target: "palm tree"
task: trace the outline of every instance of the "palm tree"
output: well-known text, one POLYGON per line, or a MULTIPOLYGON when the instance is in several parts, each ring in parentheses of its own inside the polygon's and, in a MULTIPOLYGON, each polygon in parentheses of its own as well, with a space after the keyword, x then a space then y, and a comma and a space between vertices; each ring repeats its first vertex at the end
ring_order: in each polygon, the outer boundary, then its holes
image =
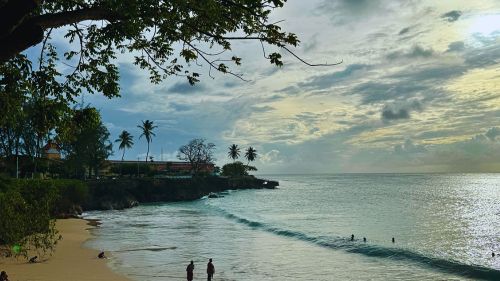
POLYGON ((124 129, 120 135, 119 135, 118 139, 115 140, 115 142, 119 142, 119 149, 122 150, 123 150, 122 158, 121 159, 123 163, 125 151, 127 148, 131 148, 134 143, 133 141, 133 137, 130 133, 125 130, 124 129))
POLYGON ((133 142, 133 137, 130 133, 125 130, 124 129, 120 135, 119 135, 118 139, 115 140, 115 142, 119 142, 119 149, 122 150, 123 148, 122 160, 121 158, 122 163, 120 165, 120 176, 122 173, 122 166, 124 159, 125 150, 128 148, 131 148, 134 143, 133 142))
POLYGON ((233 163, 240 155, 240 149, 237 144, 232 144, 229 148, 228 157, 233 159, 233 163))
POLYGON ((246 150, 245 157, 248 160, 247 167, 250 162, 255 160, 257 156, 257 151, 252 147, 250 147, 246 150))
POLYGON ((136 126, 142 130, 142 133, 139 138, 140 138, 143 136, 146 138, 147 142, 147 148, 146 163, 148 160, 150 145, 151 140, 152 142, 152 137, 155 136, 157 136, 153 133, 153 129, 157 128, 158 127, 153 125, 153 121, 147 120, 143 121, 142 122, 142 126, 140 125, 136 126))

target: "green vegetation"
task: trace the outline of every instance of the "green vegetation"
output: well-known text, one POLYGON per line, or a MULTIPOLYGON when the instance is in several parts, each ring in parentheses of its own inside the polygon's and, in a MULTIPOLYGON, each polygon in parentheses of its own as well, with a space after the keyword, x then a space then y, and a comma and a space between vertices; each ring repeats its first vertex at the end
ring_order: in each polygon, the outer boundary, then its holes
MULTIPOLYGON (((72 1, 60 0, 46 1, 24 0, 7 0, 2 2, 13 4, 2 10, 1 18, 9 16, 1 25, 0 41, 4 43, 0 47, 0 63, 11 60, 24 60, 23 65, 30 68, 32 63, 21 52, 33 45, 43 43, 41 57, 49 56, 55 61, 61 59, 66 66, 74 68, 68 73, 62 73, 56 70, 56 64, 46 66, 44 73, 54 86, 60 88, 60 94, 70 99, 85 91, 90 93, 99 92, 108 97, 115 97, 119 95, 119 75, 115 60, 119 53, 134 53, 134 64, 149 72, 151 82, 158 83, 167 77, 173 75, 185 76, 189 83, 193 84, 199 81, 200 74, 189 70, 191 64, 202 62, 210 69, 242 78, 241 74, 235 74, 227 63, 239 66, 243 60, 232 52, 232 42, 236 40, 252 40, 274 48, 263 57, 279 67, 283 64, 280 50, 291 51, 286 47, 298 45, 299 41, 294 33, 283 32, 277 24, 269 22, 269 15, 272 10, 283 6, 286 0, 252 0, 206 1, 106 0, 72 1), (68 42, 60 50, 52 43, 51 36, 53 30, 63 26, 66 33, 64 37, 68 42), (16 7, 15 2, 20 2, 25 9, 11 8, 16 7)), ((35 73, 29 73, 27 79, 35 78, 35 73)), ((261 48, 260 44, 256 44, 256 48, 261 48)))
POLYGON ((248 171, 257 171, 257 168, 253 166, 249 166, 249 163, 253 161, 257 158, 257 151, 251 146, 247 149, 245 153, 245 157, 248 161, 246 165, 239 161, 234 161, 239 157, 240 149, 237 144, 232 144, 229 148, 228 157, 233 159, 233 163, 225 164, 222 168, 222 176, 234 177, 249 176, 248 171))
POLYGON ((28 252, 36 251, 39 255, 51 253, 57 243, 61 238, 56 229, 54 218, 55 214, 68 214, 77 211, 75 206, 80 206, 88 197, 88 188, 83 182, 72 180, 16 180, 1 177, 0 182, 0 250, 3 254, 28 257, 28 252))
POLYGON ((146 139, 147 143, 147 147, 146 162, 148 161, 148 158, 150 146, 150 142, 152 141, 152 137, 157 135, 152 131, 158 126, 153 125, 153 121, 147 120, 144 121, 142 121, 142 125, 140 125, 136 126, 142 130, 142 134, 138 137, 141 138, 143 135, 146 139))
POLYGON ((248 162, 247 161, 247 165, 251 162, 253 162, 257 157, 257 152, 254 148, 250 146, 246 151, 245 156, 248 162))
POLYGON ((67 117, 64 121, 64 126, 59 127, 57 138, 62 150, 66 155, 65 162, 69 170, 68 173, 77 178, 84 178, 86 170, 88 173, 88 177, 97 176, 99 169, 103 163, 112 153, 112 145, 109 139, 109 133, 107 129, 103 124, 99 113, 96 109, 87 107, 79 110, 74 110, 72 114, 65 117, 67 117))
MULTIPOLYGON (((69 180, 41 180, 43 174, 63 178, 97 178, 99 169, 112 152, 109 134, 97 109, 75 104, 82 93, 100 93, 110 98, 119 96, 119 75, 116 60, 119 53, 128 52, 134 54, 134 64, 149 72, 151 82, 158 83, 172 75, 184 76, 191 85, 197 83, 201 74, 190 70, 191 64, 205 63, 209 77, 214 70, 243 79, 241 74, 234 73, 227 64, 241 65, 241 58, 231 52, 232 40, 253 40, 274 49, 263 56, 272 64, 282 66, 281 50, 290 52, 287 46, 296 46, 299 41, 294 34, 281 31, 277 24, 268 22, 270 11, 283 5, 286 0, 182 1, 127 0, 119 1, 114 0, 64 1, 6 0, 1 3, 0 18, 5 19, 0 25, 0 96, 0 171, 14 178, 36 178, 31 180, 0 179, 0 249, 16 255, 26 255, 29 250, 51 251, 59 239, 53 220, 55 214, 73 214, 91 196, 98 196, 98 192, 89 190, 84 182, 69 180), (64 160, 49 160, 44 154, 43 146, 52 142, 64 153, 64 160), (52 31, 62 26, 68 42, 57 48, 51 39, 52 31), (22 51, 41 42, 40 56, 28 58, 22 51)), ((202 139, 195 139, 181 148, 177 158, 190 162, 193 175, 203 174, 205 165, 214 161, 213 152, 215 145, 202 139)), ((154 172, 146 165, 122 165, 120 174, 130 175, 146 174, 151 176, 154 172)), ((147 162, 154 128, 153 121, 145 120, 140 127, 148 145, 146 157, 147 162)), ((186 186, 193 185, 197 193, 191 194, 189 189, 180 197, 188 199, 204 193, 203 183, 198 176, 196 182, 188 181, 181 183, 186 186)), ((119 137, 123 160, 126 149, 133 145, 132 136, 124 131, 119 137)), ((251 170, 251 166, 245 165, 245 172, 251 170)), ((164 191, 164 196, 176 196, 164 191)), ((205 177, 212 181, 222 180, 205 177)))
POLYGON ((119 149, 122 150, 123 150, 123 152, 121 160, 123 161, 124 159, 125 151, 127 148, 131 148, 134 143, 133 141, 133 137, 130 133, 125 130, 124 129, 120 135, 119 135, 118 139, 115 140, 115 142, 119 142, 119 149))
POLYGON ((235 177, 246 176, 250 175, 247 173, 250 171, 257 171, 257 168, 253 166, 246 165, 239 161, 234 162, 226 164, 222 167, 222 176, 235 177))
MULTIPOLYGON (((130 133, 125 130, 123 130, 119 137, 114 141, 119 143, 119 149, 122 150, 123 150, 123 152, 121 160, 122 162, 124 161, 125 150, 128 148, 131 148, 134 143, 133 142, 133 137, 130 133)), ((122 167, 123 163, 122 163, 121 162, 119 174, 122 175, 122 167)))
POLYGON ((227 149, 229 149, 228 156, 229 158, 233 159, 233 163, 240 155, 240 149, 237 144, 233 144, 227 149))
POLYGON ((124 176, 132 177, 136 177, 140 175, 143 175, 154 176, 154 171, 152 170, 150 165, 144 164, 139 164, 123 163, 119 166, 121 167, 113 166, 111 169, 112 172, 116 174, 120 174, 124 176))

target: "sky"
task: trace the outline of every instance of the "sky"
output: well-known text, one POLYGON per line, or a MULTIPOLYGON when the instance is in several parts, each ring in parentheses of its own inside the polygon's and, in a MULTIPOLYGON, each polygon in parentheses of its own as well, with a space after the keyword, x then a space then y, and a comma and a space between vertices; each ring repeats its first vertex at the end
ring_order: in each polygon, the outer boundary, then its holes
MULTIPOLYGON (((271 21, 283 20, 280 24, 284 30, 296 33, 301 41, 300 46, 292 50, 310 63, 331 63, 343 61, 339 66, 309 67, 283 51, 285 65, 279 68, 270 64, 264 57, 259 42, 234 42, 233 52, 242 58, 242 66, 232 70, 245 75, 247 82, 228 75, 217 74, 211 79, 207 65, 198 69, 202 75, 200 83, 191 87, 184 78, 172 77, 157 85, 150 83, 146 72, 133 65, 132 55, 120 55, 117 61, 120 71, 121 98, 108 99, 99 94, 83 96, 84 103, 98 107, 114 141, 123 129, 133 134, 135 145, 124 154, 126 159, 144 158, 147 146, 145 139, 139 139, 140 131, 137 127, 143 119, 153 120, 158 127, 150 150, 155 160, 176 160, 178 148, 193 138, 204 138, 216 144, 216 164, 221 165, 230 161, 227 156, 228 147, 234 143, 245 149, 250 145, 258 150, 258 159, 253 163, 263 174, 282 173, 451 172, 500 172, 500 0, 453 1, 373 0, 289 0, 283 8, 272 12, 271 21)), ((116 144, 113 159, 120 159, 121 155, 116 144)), ((275 51, 266 47, 266 52, 275 51)))

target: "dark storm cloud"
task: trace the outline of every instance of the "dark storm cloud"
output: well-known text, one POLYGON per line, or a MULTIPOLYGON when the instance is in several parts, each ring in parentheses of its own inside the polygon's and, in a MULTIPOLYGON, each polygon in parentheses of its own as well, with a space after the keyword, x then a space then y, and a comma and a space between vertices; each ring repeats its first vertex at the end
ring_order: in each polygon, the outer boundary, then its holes
POLYGON ((448 12, 442 15, 441 17, 447 21, 449 22, 453 22, 458 20, 462 14, 462 12, 457 10, 453 10, 453 11, 448 12))
POLYGON ((201 84, 190 85, 189 83, 185 82, 177 82, 166 91, 173 93, 187 94, 199 92, 203 91, 206 88, 201 84))

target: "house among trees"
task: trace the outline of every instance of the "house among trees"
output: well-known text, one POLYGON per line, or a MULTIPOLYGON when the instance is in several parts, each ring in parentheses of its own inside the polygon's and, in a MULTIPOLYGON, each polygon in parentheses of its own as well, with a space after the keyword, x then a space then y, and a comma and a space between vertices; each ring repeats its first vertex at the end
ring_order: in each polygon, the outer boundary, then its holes
POLYGON ((47 144, 43 147, 43 150, 44 158, 51 160, 60 160, 61 158, 60 148, 59 145, 51 140, 49 140, 47 144))

